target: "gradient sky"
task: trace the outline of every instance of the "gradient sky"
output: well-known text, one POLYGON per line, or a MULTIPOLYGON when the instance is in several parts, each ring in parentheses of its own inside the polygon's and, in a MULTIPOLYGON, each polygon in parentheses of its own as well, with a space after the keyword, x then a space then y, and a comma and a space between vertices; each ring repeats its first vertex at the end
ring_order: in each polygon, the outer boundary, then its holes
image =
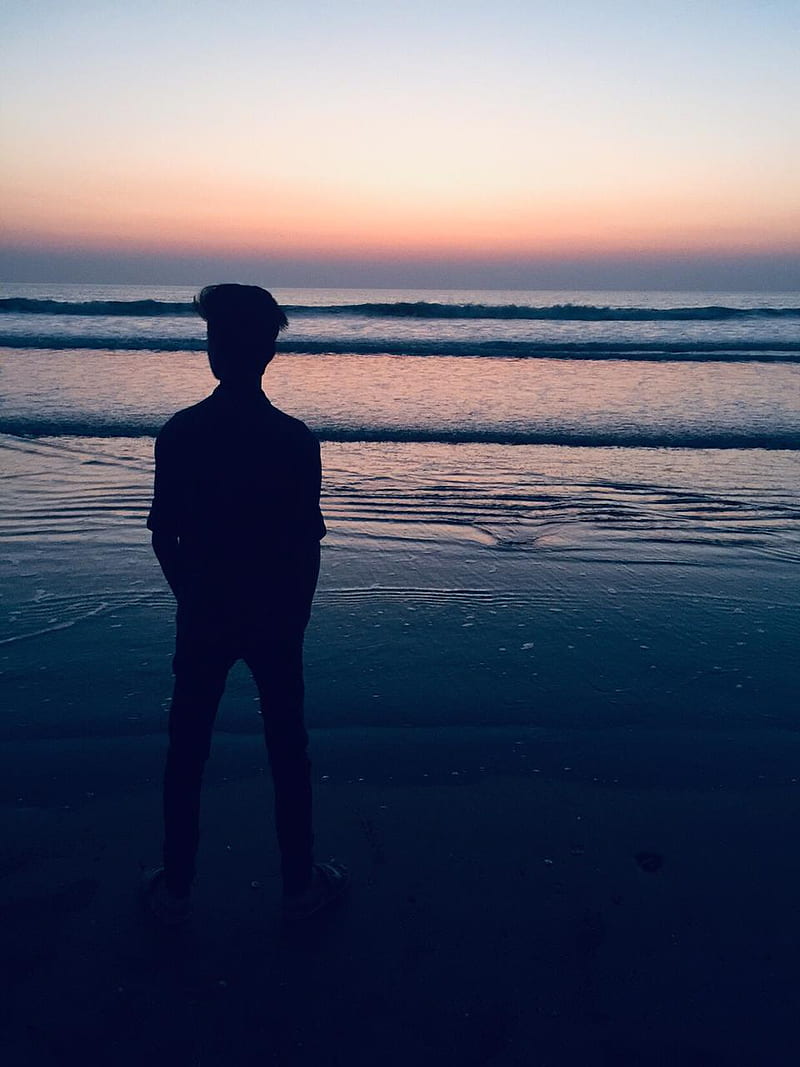
POLYGON ((800 287, 800 2, 694 0, 538 3, 532 0, 266 2, 5 0, 0 61, 3 85, 0 274, 5 280, 202 281, 213 268, 252 277, 268 270, 273 284, 498 285, 647 285, 800 287))

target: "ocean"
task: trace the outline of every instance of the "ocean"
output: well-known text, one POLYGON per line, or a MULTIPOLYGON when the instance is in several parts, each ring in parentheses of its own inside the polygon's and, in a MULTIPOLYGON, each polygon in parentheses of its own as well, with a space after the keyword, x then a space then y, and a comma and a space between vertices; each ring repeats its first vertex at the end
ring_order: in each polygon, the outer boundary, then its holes
MULTIPOLYGON (((315 619, 328 644, 309 642, 312 723, 580 722, 667 714, 676 692, 690 691, 698 719, 717 714, 786 714, 800 550, 800 293, 539 292, 274 289, 290 320, 264 384, 273 403, 306 421, 322 439, 325 514, 329 529, 315 619), (435 677, 444 657, 455 675, 433 698, 421 679, 435 677), (314 687, 347 676, 347 685, 314 698, 314 687), (569 657, 572 697, 563 700, 564 656, 569 657)), ((0 291, 2 497, 0 524, 6 582, 0 634, 10 664, 20 643, 94 622, 103 634, 133 618, 163 634, 162 656, 168 657, 170 599, 149 551, 145 520, 151 495, 153 436, 173 411, 202 399, 215 386, 204 356, 204 324, 193 314, 188 287, 6 284, 0 291)), ((32 730, 68 729, 42 705, 20 719, 32 730)))

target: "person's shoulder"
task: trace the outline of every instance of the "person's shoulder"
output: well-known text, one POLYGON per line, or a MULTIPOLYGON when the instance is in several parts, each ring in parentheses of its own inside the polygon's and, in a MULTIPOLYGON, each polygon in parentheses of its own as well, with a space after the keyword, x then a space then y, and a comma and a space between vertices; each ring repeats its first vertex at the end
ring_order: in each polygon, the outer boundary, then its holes
POLYGON ((203 425, 207 418, 209 411, 209 403, 210 397, 194 405, 180 410, 170 417, 162 427, 157 436, 157 443, 162 444, 174 442, 191 433, 194 429, 203 425))
POLYGON ((284 412, 270 403, 270 415, 274 422, 275 427, 283 434, 298 441, 311 445, 318 445, 318 439, 311 429, 301 420, 284 412))

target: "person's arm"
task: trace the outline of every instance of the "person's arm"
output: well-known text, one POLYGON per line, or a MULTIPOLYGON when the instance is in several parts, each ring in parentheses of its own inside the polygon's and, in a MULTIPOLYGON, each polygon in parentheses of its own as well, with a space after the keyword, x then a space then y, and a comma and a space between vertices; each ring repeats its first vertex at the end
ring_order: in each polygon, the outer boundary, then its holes
POLYGON ((169 436, 162 431, 155 443, 155 473, 154 496, 147 524, 152 533, 152 547, 167 581, 177 600, 181 586, 181 558, 176 511, 178 487, 174 458, 169 436))
POLYGON ((320 541, 325 535, 326 531, 320 508, 321 476, 321 460, 319 442, 309 434, 297 449, 292 467, 292 498, 287 510, 289 521, 287 528, 289 540, 285 542, 282 551, 282 573, 287 589, 291 589, 294 602, 301 609, 303 626, 307 623, 320 571, 320 541))
POLYGON ((327 531, 320 505, 322 478, 321 453, 318 440, 314 439, 311 455, 310 471, 308 479, 309 495, 309 504, 308 513, 314 538, 318 542, 325 537, 327 531))
POLYGON ((181 584, 180 575, 181 570, 180 561, 180 550, 178 538, 173 534, 155 530, 152 534, 152 547, 166 579, 177 600, 181 584))

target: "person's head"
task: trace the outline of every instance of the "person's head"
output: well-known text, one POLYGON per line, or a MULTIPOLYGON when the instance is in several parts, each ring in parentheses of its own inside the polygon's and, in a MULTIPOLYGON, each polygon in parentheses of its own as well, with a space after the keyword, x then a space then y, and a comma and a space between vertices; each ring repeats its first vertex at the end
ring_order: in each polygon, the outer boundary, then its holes
POLYGON ((286 316, 269 292, 259 286, 225 283, 205 287, 194 299, 194 307, 207 324, 209 362, 214 376, 222 382, 249 383, 259 380, 275 353, 275 343, 279 332, 288 325, 286 316))

